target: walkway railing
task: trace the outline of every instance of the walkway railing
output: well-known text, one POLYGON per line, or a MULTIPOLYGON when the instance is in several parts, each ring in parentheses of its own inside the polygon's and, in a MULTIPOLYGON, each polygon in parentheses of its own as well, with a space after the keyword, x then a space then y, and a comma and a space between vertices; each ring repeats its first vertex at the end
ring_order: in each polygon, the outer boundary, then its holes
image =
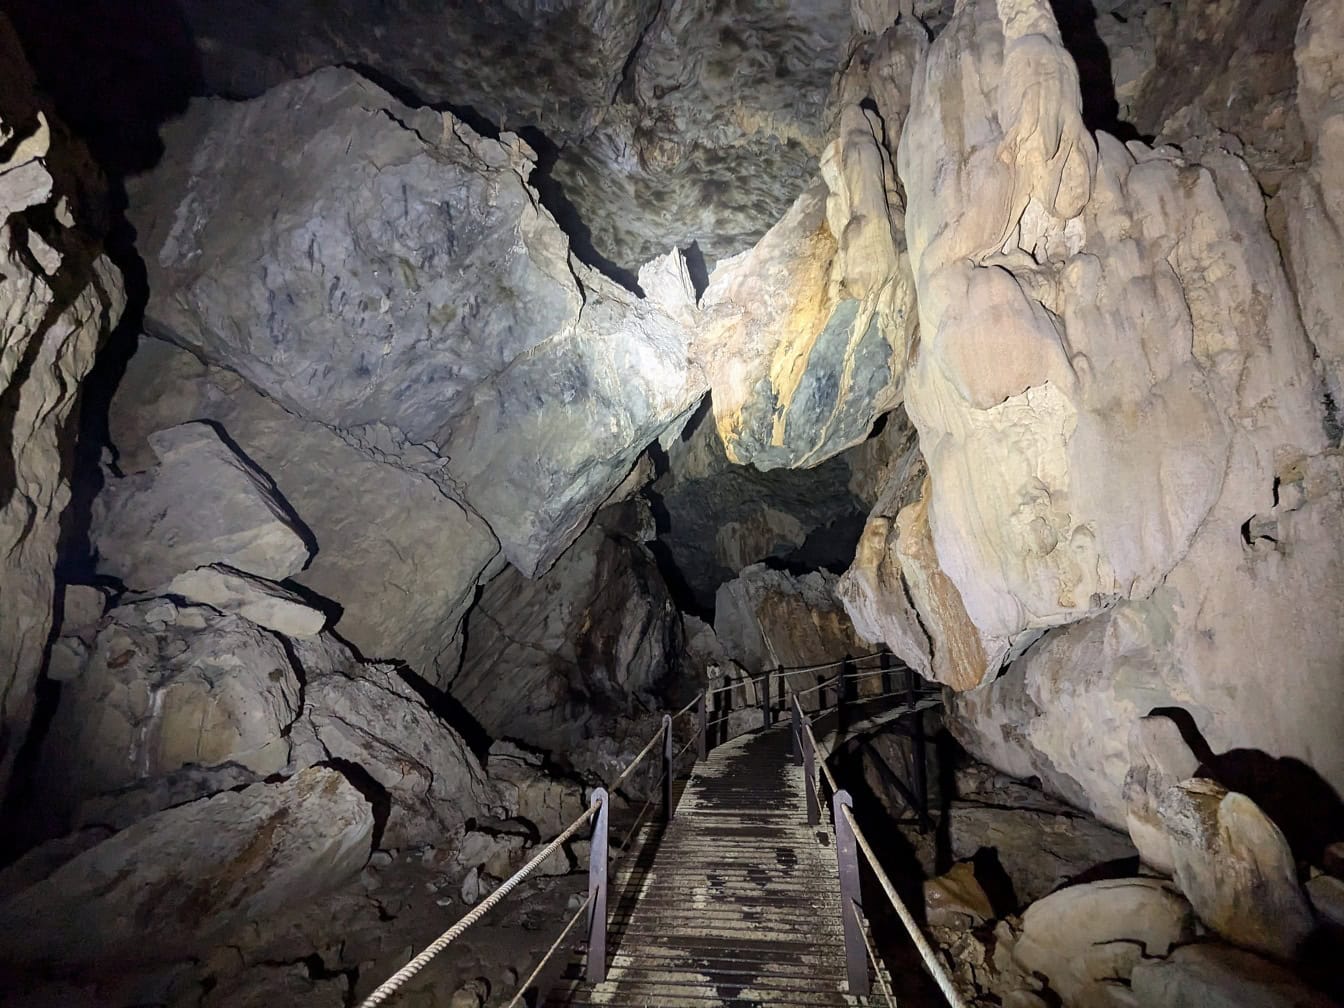
POLYGON ((771 705, 772 684, 777 683, 792 720, 793 754, 804 766, 807 783, 807 816, 811 826, 820 823, 819 771, 830 787, 844 917, 845 946, 851 994, 869 994, 868 960, 872 960, 889 1004, 894 1004, 869 939, 862 908, 856 850, 861 850, 938 984, 954 1008, 966 1008, 908 910, 895 891, 853 817, 850 794, 840 789, 827 763, 831 754, 819 746, 812 730, 812 715, 845 710, 847 703, 863 703, 902 695, 916 711, 914 686, 873 695, 856 696, 853 686, 861 680, 893 674, 886 651, 833 663, 789 669, 777 669, 702 691, 677 713, 664 715, 660 727, 608 788, 594 788, 587 809, 515 873, 360 1003, 360 1008, 376 1008, 388 1000, 536 870, 550 856, 592 821, 587 896, 509 1004, 509 1008, 524 1005, 556 953, 565 947, 578 922, 586 917, 587 959, 586 980, 592 984, 604 981, 607 968, 608 891, 610 799, 653 752, 661 747, 661 770, 654 794, 647 798, 619 845, 623 851, 657 801, 665 823, 674 815, 672 793, 676 762, 695 746, 697 762, 706 758, 713 729, 726 723, 736 709, 730 704, 719 704, 710 716, 717 697, 751 684, 760 684, 762 723, 768 729, 782 710, 771 705), (796 675, 832 670, 838 673, 810 687, 796 691, 786 683, 796 675), (675 722, 693 713, 696 728, 681 749, 675 749, 675 722), (850 672, 856 663, 876 658, 884 662, 881 669, 850 672), (804 706, 801 697, 819 694, 816 704, 804 706), (826 689, 834 690, 834 703, 825 704, 826 689))

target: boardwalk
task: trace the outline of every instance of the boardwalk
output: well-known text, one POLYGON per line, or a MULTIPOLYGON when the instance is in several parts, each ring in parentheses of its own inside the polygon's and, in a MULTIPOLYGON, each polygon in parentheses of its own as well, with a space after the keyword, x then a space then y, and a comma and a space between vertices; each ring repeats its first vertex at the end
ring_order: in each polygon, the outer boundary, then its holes
POLYGON ((662 1008, 726 1006, 865 1005, 869 1000, 846 995, 845 964, 836 862, 832 834, 826 823, 807 827, 803 773, 789 758, 789 732, 780 727, 738 738, 719 747, 694 769, 669 828, 614 885, 608 980, 595 986, 582 983, 583 961, 573 963, 549 999, 549 1005, 656 1006, 662 1008))

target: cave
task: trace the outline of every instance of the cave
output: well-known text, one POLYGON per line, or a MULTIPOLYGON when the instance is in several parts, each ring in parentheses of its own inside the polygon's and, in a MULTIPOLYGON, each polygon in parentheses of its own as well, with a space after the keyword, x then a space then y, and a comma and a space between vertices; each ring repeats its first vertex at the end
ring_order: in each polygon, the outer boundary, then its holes
POLYGON ((1027 1008, 1312 1008, 1344 1003, 1344 8, 1338 0, 344 0, 0 0, 0 809, 0 1004, 81 1008, 894 1004, 1027 1008))

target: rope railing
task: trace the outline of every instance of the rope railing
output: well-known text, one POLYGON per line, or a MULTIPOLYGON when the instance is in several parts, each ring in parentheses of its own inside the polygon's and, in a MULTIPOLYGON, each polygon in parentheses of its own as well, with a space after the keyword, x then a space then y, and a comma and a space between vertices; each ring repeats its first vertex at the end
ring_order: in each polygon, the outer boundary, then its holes
POLYGON ((517 1008, 524 1003, 524 999, 527 991, 532 988, 553 956, 562 946, 568 937, 574 926, 578 922, 588 909, 592 900, 591 894, 583 901, 557 938, 529 976, 520 987, 514 997, 509 1003, 508 1008, 517 1008))
MULTIPOLYGON (((840 787, 828 764, 832 754, 819 744, 812 729, 811 719, 803 710, 797 694, 790 691, 793 722, 795 754, 805 766, 809 823, 816 826, 819 818, 816 771, 820 773, 830 787, 834 811, 833 828, 836 833, 837 858, 842 858, 841 821, 873 872, 883 891, 914 943, 925 966, 952 1008, 967 1008, 966 1003, 951 981, 942 962, 929 944, 918 924, 891 882, 855 818, 849 794, 840 787)), ((875 953, 859 920, 852 921, 845 921, 863 941, 862 956, 877 965, 875 953)), ((855 979, 854 962, 861 950, 851 948, 847 930, 846 951, 851 967, 851 988, 855 979)), ((877 974, 889 1003, 894 1003, 881 971, 877 969, 877 974)), ((852 914, 862 914, 856 894, 846 912, 852 914)), ((846 867, 842 862, 841 869, 843 894, 846 867)))

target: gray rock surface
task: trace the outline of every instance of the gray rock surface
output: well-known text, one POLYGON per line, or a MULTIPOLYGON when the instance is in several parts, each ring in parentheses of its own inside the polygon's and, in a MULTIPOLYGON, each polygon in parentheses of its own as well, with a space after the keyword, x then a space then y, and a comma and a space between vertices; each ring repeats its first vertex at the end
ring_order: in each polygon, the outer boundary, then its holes
POLYGON ((252 622, 205 607, 179 607, 168 599, 156 598, 113 609, 99 632, 83 675, 66 685, 44 749, 44 781, 49 800, 73 813, 83 801, 194 765, 210 767, 233 762, 261 776, 283 769, 290 762, 290 729, 300 713, 302 690, 300 677, 281 639, 252 622))
POLYGON ((105 840, 71 860, 42 881, 0 904, 0 956, 13 965, 58 961, 66 966, 174 961, 252 922, 272 916, 296 900, 309 900, 352 878, 368 858, 375 812, 356 788, 334 769, 312 768, 276 784, 258 784, 163 811, 105 840))
POLYGON ((1135 967, 1131 979, 1132 988, 1139 1005, 1157 1008, 1336 1008, 1336 1002, 1308 986, 1291 971, 1246 951, 1219 944, 1196 944, 1177 949, 1165 960, 1143 963, 1135 967))
POLYGON ((74 414, 79 383, 92 366, 102 337, 116 324, 125 303, 121 276, 101 253, 100 236, 82 220, 97 215, 101 187, 85 185, 87 155, 62 130, 52 131, 49 111, 41 109, 35 80, 7 19, 0 18, 0 127, 4 153, 0 158, 0 312, 5 321, 0 334, 0 525, 0 613, 0 789, 7 787, 14 760, 27 733, 53 619, 56 556, 61 518, 69 501, 68 458, 75 442, 74 414), (80 224, 71 212, 71 199, 86 193, 88 205, 79 207, 80 224))
POLYGON ((326 614, 307 605, 299 595, 274 583, 223 564, 212 564, 179 574, 167 584, 163 594, 182 597, 190 601, 207 605, 221 612, 237 615, 250 622, 289 637, 308 637, 321 632, 326 622, 326 614))
POLYGON ((401 659, 426 678, 439 679, 439 666, 455 669, 460 654, 457 628, 483 574, 498 555, 498 545, 485 522, 445 492, 434 478, 440 459, 405 464, 389 443, 380 448, 291 414, 230 371, 202 363, 188 351, 146 336, 132 357, 110 410, 110 427, 123 472, 138 472, 154 464, 147 437, 157 430, 195 418, 214 420, 269 477, 303 517, 319 548, 310 565, 294 579, 341 607, 333 628, 369 658, 401 659))
POLYGON ((549 566, 631 469, 639 453, 701 395, 706 382, 686 353, 696 305, 684 262, 675 254, 641 270, 642 299, 570 258, 568 240, 525 182, 533 169, 532 151, 513 133, 486 140, 451 115, 407 107, 352 71, 332 69, 277 88, 251 103, 199 102, 165 132, 166 158, 129 193, 153 292, 147 315, 154 329, 232 369, 289 410, 345 431, 388 427, 397 445, 423 446, 444 465, 442 475, 491 526, 510 560, 527 575, 549 566))
POLYGON ((387 665, 359 665, 344 647, 325 636, 294 642, 292 646, 305 671, 304 713, 290 731, 291 769, 330 760, 358 766, 387 796, 386 818, 378 840, 379 846, 396 847, 412 844, 448 844, 470 818, 511 813, 503 799, 459 734, 429 709, 423 700, 387 665))
POLYGON ((148 438, 159 464, 143 473, 108 481, 98 498, 91 534, 98 553, 100 571, 118 578, 129 587, 150 590, 161 588, 181 573, 216 561, 278 581, 300 572, 313 552, 301 522, 268 478, 253 467, 207 423, 187 423, 154 433, 148 438))
POLYGON ((1281 831, 1248 797, 1198 777, 1173 786, 1164 796, 1158 809, 1169 836, 1176 880, 1203 922, 1232 943, 1281 959, 1293 959, 1315 926, 1311 908, 1297 880, 1295 860, 1281 831))
POLYGON ((681 642, 680 619, 651 553, 628 532, 635 503, 605 509, 549 572, 531 581, 510 568, 486 585, 466 624, 467 644, 461 668, 448 686, 451 693, 494 738, 507 737, 575 759, 588 740, 625 734, 629 719, 644 710, 662 710, 661 692, 675 675, 681 642))
POLYGON ((729 656, 754 675, 768 668, 795 668, 866 655, 873 650, 858 637, 835 592, 838 576, 822 571, 797 576, 758 563, 743 570, 739 577, 721 586, 716 597, 715 632, 729 656))
POLYGON ((1190 905, 1169 882, 1148 877, 1105 880, 1066 887, 1030 905, 1022 916, 1022 930, 1012 952, 1017 961, 1027 972, 1043 974, 1065 1004, 1076 1004, 1087 986, 1106 980, 1127 980, 1138 962, 1167 956, 1173 946, 1188 942, 1195 937, 1195 917, 1190 905))

